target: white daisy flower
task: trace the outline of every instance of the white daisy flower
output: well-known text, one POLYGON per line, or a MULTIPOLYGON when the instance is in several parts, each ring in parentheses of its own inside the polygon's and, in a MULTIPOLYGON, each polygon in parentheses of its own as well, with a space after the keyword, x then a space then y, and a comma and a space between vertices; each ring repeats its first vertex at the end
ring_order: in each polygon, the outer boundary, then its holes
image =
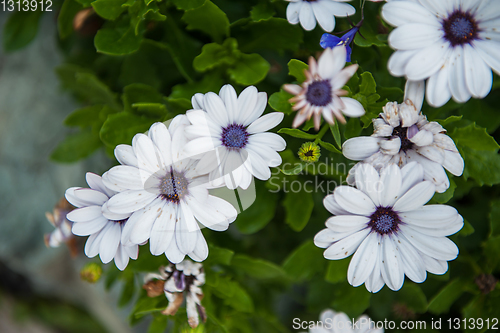
POLYGON ((72 233, 78 236, 90 236, 85 245, 85 254, 90 258, 94 257, 99 254, 101 261, 106 264, 114 259, 116 265, 120 270, 124 270, 128 264, 130 258, 137 259, 138 255, 138 245, 125 245, 121 240, 122 233, 125 226, 128 223, 129 213, 119 214, 113 214, 107 211, 107 204, 109 200, 116 192, 111 190, 105 186, 100 176, 89 172, 86 175, 86 180, 90 188, 83 188, 73 187, 66 190, 65 196, 68 201, 77 208, 66 215, 67 219, 73 222, 72 233))
POLYGON ((377 292, 386 284, 392 290, 398 290, 402 287, 405 275, 414 282, 421 283, 426 279, 427 271, 434 274, 444 274, 448 268, 447 261, 454 260, 458 254, 458 247, 446 237, 459 231, 463 226, 463 219, 453 207, 445 205, 425 205, 435 193, 435 186, 431 181, 423 181, 424 172, 422 166, 414 161, 400 169, 397 165, 391 164, 383 168, 379 174, 370 164, 363 164, 356 169, 356 187, 342 186, 336 188, 332 194, 325 197, 324 204, 328 211, 335 215, 326 221, 327 228, 319 232, 314 239, 316 246, 325 248, 324 257, 331 260, 343 259, 354 253, 349 265, 347 276, 348 282, 355 287, 365 284, 368 291, 377 292))
POLYGON ((395 76, 404 76, 411 81, 427 80, 426 94, 427 102, 434 107, 442 106, 451 98, 460 103, 465 102, 471 98, 483 98, 491 91, 492 81, 492 70, 500 74, 500 32, 498 28, 500 16, 500 2, 496 0, 418 0, 410 1, 391 1, 382 7, 382 17, 390 24, 397 27, 389 36, 389 44, 396 50, 388 62, 389 71, 395 76))
POLYGON ((184 294, 186 297, 186 310, 189 324, 192 328, 196 328, 199 324, 201 316, 201 321, 206 322, 207 318, 205 308, 200 304, 203 297, 203 293, 201 287, 205 282, 205 275, 201 263, 194 263, 189 260, 185 260, 175 265, 170 264, 166 267, 160 268, 160 274, 152 273, 146 275, 145 280, 144 289, 148 290, 148 296, 155 297, 160 295, 158 286, 162 285, 163 291, 169 302, 168 307, 161 313, 165 315, 175 315, 184 300, 184 294))
MULTIPOLYGON (((425 116, 418 111, 410 100, 406 100, 403 104, 392 102, 387 103, 379 117, 373 119, 374 133, 368 137, 357 137, 346 140, 342 146, 343 155, 349 159, 371 164, 378 170, 389 163, 394 163, 402 167, 408 162, 415 161, 421 164, 424 169, 424 179, 434 183, 437 192, 442 193, 449 187, 449 180, 444 169, 456 176, 460 176, 464 168, 464 162, 452 139, 445 134, 446 130, 436 122, 428 122, 425 116)), ((352 185, 355 183, 355 174, 359 163, 350 170, 347 182, 352 185)))
POLYGON ((305 30, 310 31, 316 27, 316 22, 318 22, 322 29, 330 33, 335 27, 335 17, 344 17, 352 15, 355 13, 355 8, 352 6, 343 2, 351 0, 285 0, 290 2, 286 11, 287 20, 292 24, 296 24, 300 23, 305 30))
POLYGON ((383 328, 379 329, 375 328, 375 323, 367 315, 362 315, 353 322, 345 313, 340 312, 336 312, 328 308, 321 313, 319 322, 309 329, 308 333, 381 333, 385 332, 383 328))
POLYGON ((210 181, 223 181, 228 188, 233 189, 240 187, 247 190, 254 176, 261 180, 268 180, 271 175, 270 167, 275 167, 281 164, 282 160, 277 151, 285 150, 286 142, 279 134, 266 132, 279 124, 283 119, 284 115, 280 112, 273 112, 262 116, 267 104, 267 93, 258 91, 254 86, 249 86, 237 97, 236 92, 231 85, 224 85, 218 95, 212 92, 205 94, 196 94, 192 99, 194 110, 187 111, 186 115, 192 125, 186 127, 186 134, 190 141, 184 146, 184 154, 200 160, 196 167, 199 174, 210 173, 210 181))
POLYGON ((208 246, 197 222, 213 230, 220 231, 226 230, 231 222, 235 220, 237 213, 233 206, 226 201, 208 194, 208 176, 196 177, 194 172, 195 160, 181 158, 181 148, 186 144, 185 127, 189 123, 185 115, 179 115, 173 119, 168 129, 163 123, 156 123, 151 126, 148 135, 138 134, 133 138, 132 145, 120 145, 115 148, 115 156, 122 165, 115 166, 103 175, 103 181, 107 187, 119 192, 111 198, 107 204, 107 209, 113 214, 132 214, 122 233, 122 242, 129 244, 141 244, 149 240, 151 253, 155 255, 165 254, 172 263, 180 263, 187 254, 194 260, 203 261, 208 255, 208 246))
POLYGON ((343 44, 333 48, 328 48, 324 50, 317 63, 312 56, 309 60, 309 70, 304 72, 306 76, 306 81, 302 85, 290 84, 285 84, 283 87, 286 91, 296 96, 290 99, 290 103, 294 103, 293 110, 298 112, 293 123, 294 128, 299 126, 314 115, 314 126, 317 131, 320 126, 321 114, 328 123, 333 125, 336 117, 342 123, 346 122, 344 115, 351 117, 361 117, 365 112, 362 105, 357 100, 347 97, 339 97, 347 95, 347 91, 341 89, 354 74, 358 68, 357 63, 344 68, 346 61, 346 48, 343 44))

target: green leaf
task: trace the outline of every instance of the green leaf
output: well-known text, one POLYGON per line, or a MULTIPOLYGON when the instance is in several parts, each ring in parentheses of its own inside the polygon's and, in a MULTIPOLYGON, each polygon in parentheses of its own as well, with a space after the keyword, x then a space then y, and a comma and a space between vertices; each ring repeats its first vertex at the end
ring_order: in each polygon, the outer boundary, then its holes
POLYGON ((60 11, 57 20, 58 29, 60 38, 63 39, 67 38, 73 31, 73 23, 75 15, 84 7, 75 0, 64 0, 60 11))
POLYGON ((318 142, 320 146, 326 149, 331 152, 337 153, 338 154, 342 154, 342 152, 333 145, 327 142, 325 142, 321 140, 318 141, 318 142))
MULTIPOLYGON (((345 312, 349 317, 353 318, 358 316, 364 312, 370 305, 371 293, 367 291, 363 285, 355 288, 346 283, 339 284, 338 288, 336 288, 334 293, 331 297, 332 301, 331 305, 334 310, 341 312, 345 312)), ((345 275, 345 269, 344 271, 344 277, 345 275)))
POLYGON ((346 273, 347 270, 350 262, 350 258, 344 258, 346 259, 339 260, 335 260, 329 261, 327 271, 325 276, 325 280, 328 282, 333 283, 337 283, 342 282, 347 280, 346 273))
POLYGON ((283 163, 280 169, 281 172, 286 175, 296 175, 300 174, 306 165, 306 163, 293 163, 291 167, 289 167, 287 166, 291 164, 289 163, 283 163))
POLYGON ((197 8, 201 6, 205 3, 205 0, 172 0, 172 1, 176 6, 178 9, 183 10, 188 10, 197 8))
POLYGON ((293 137, 306 139, 313 140, 316 138, 316 135, 310 134, 302 131, 298 129, 282 128, 277 132, 280 133, 289 135, 293 137))
POLYGON ((18 50, 26 46, 36 37, 41 16, 43 12, 41 11, 16 11, 10 15, 3 29, 3 48, 6 52, 18 50))
POLYGON ((453 139, 457 145, 470 148, 481 151, 489 151, 496 152, 500 147, 495 140, 495 139, 488 134, 485 128, 478 127, 475 123, 473 123, 465 127, 460 128, 456 128, 450 135, 453 139))
POLYGON ((452 177, 448 180, 450 181, 450 185, 448 189, 443 193, 438 193, 436 192, 433 197, 431 202, 428 204, 432 204, 436 203, 439 204, 443 204, 447 202, 453 198, 454 193, 457 186, 452 177))
POLYGON ((135 282, 134 275, 134 274, 130 272, 126 272, 126 273, 122 275, 124 282, 124 284, 118 302, 118 307, 122 307, 128 304, 132 299, 134 295, 135 287, 134 280, 135 282))
POLYGON ((257 83, 263 80, 266 76, 270 68, 270 64, 261 56, 255 53, 253 54, 241 54, 239 58, 237 63, 232 67, 228 69, 228 73, 231 79, 237 83, 243 85, 252 85, 257 83))
POLYGON ((257 50, 271 49, 281 52, 285 50, 297 51, 303 39, 303 32, 300 26, 290 24, 286 19, 272 17, 272 18, 255 22, 250 22, 247 24, 232 27, 231 33, 238 41, 240 48, 243 52, 253 52, 257 50))
POLYGON ((161 103, 163 100, 163 96, 154 88, 148 85, 139 83, 135 83, 127 86, 123 89, 123 93, 122 97, 124 104, 130 106, 135 103, 161 103))
POLYGON ((288 62, 288 66, 289 72, 288 74, 296 78, 296 80, 300 83, 304 82, 306 79, 306 77, 304 73, 305 70, 308 70, 309 66, 305 63, 299 60, 293 59, 288 62))
POLYGON ((398 297, 399 301, 407 306, 411 310, 417 313, 425 313, 427 310, 427 299, 421 288, 417 284, 407 281, 398 293, 398 297))
POLYGON ((436 315, 448 312, 453 303, 461 296, 464 292, 473 288, 472 282, 459 279, 455 279, 451 281, 432 298, 428 305, 428 311, 436 315))
POLYGON ((297 190, 297 186, 293 186, 294 182, 289 185, 290 187, 289 192, 285 193, 285 198, 283 202, 283 205, 285 209, 285 222, 295 231, 299 232, 306 226, 311 216, 314 205, 312 194, 312 190, 306 188, 306 183, 298 182, 299 186, 297 190), (296 204, 300 201, 300 205, 296 204))
POLYGON ((457 235, 464 237, 473 234, 475 231, 474 227, 465 219, 464 220, 464 224, 463 228, 459 231, 457 235))
POLYGON ((467 147, 459 148, 459 149, 464 160, 465 164, 463 175, 464 179, 472 178, 481 186, 485 184, 490 186, 500 183, 500 165, 500 155, 494 151, 480 151, 467 147))
POLYGON ((309 240, 304 243, 293 251, 285 260, 282 266, 287 275, 296 281, 301 281, 311 279, 313 275, 323 271, 325 264, 322 254, 323 250, 314 245, 313 241, 309 240))
POLYGON ((231 266, 245 273, 254 278, 263 279, 283 278, 285 274, 282 268, 275 264, 271 262, 261 259, 257 259, 241 254, 235 254, 232 260, 231 266))
POLYGON ((221 42, 225 37, 229 36, 229 21, 225 13, 211 1, 206 0, 204 4, 197 8, 186 10, 181 19, 188 24, 187 29, 190 30, 198 30, 212 37, 213 41, 221 42))
POLYGON ((147 117, 132 114, 124 112, 114 114, 110 115, 101 128, 100 135, 102 141, 110 147, 114 147, 119 144, 131 144, 132 139, 135 134, 147 131, 151 125, 155 122, 155 120, 147 117))
POLYGON ((337 120, 332 127, 332 125, 329 125, 330 129, 331 132, 336 143, 338 148, 341 149, 342 145, 342 144, 339 127, 338 122, 337 120))
POLYGON ((138 50, 142 40, 142 36, 136 35, 133 26, 123 27, 112 27, 108 26, 100 29, 97 33, 94 39, 94 43, 95 47, 98 52, 110 55, 124 55, 132 53, 138 50))
MULTIPOLYGON (((231 263, 232 259, 234 255, 234 251, 212 245, 209 246, 209 251, 210 255, 209 256, 206 260, 207 263, 214 264, 221 264, 229 266, 231 263)), ((238 214, 238 218, 240 217, 238 214)))
POLYGON ((157 119, 162 120, 166 117, 167 113, 167 109, 165 105, 161 103, 136 103, 132 104, 132 106, 136 111, 139 115, 140 114, 153 118, 157 119))
POLYGON ((274 193, 272 193, 263 186, 257 183, 257 195, 253 204, 248 208, 239 214, 235 222, 236 225, 239 231, 245 234, 252 234, 264 228, 273 218, 275 213, 277 201, 279 197, 274 193))
POLYGON ((261 2, 252 8, 250 15, 253 21, 257 21, 266 20, 272 17, 275 13, 275 12, 272 6, 269 2, 265 1, 261 2))
POLYGON ((186 99, 190 101, 192 96, 197 93, 206 93, 210 91, 219 91, 224 82, 220 76, 216 75, 205 75, 201 81, 176 85, 172 88, 172 92, 168 99, 186 99))
POLYGON ((203 72, 207 70, 211 69, 221 64, 233 65, 236 61, 240 51, 237 50, 237 41, 233 38, 227 38, 222 45, 215 43, 206 44, 203 46, 201 54, 195 57, 193 63, 193 67, 197 70, 203 72))
POLYGON ((168 317, 165 315, 155 315, 157 316, 153 316, 153 320, 152 320, 148 329, 147 333, 164 333, 166 330, 168 322, 168 317))
POLYGON ((359 87, 360 89, 360 94, 367 96, 367 97, 373 94, 376 94, 376 83, 374 79, 372 74, 369 72, 364 72, 360 75, 361 79, 361 83, 359 87))
MULTIPOLYGON (((500 125, 500 117, 498 117, 498 110, 496 106, 498 103, 498 91, 494 94, 490 94, 486 99, 471 99, 466 103, 462 105, 459 109, 460 114, 464 116, 465 119, 475 122, 478 126, 486 128, 489 133, 493 133, 500 125)), ((495 89, 492 87, 492 91, 495 89)))
POLYGON ((500 236, 495 236, 493 237, 489 237, 487 241, 482 244, 483 248, 483 255, 486 260, 486 266, 488 267, 488 271, 493 271, 500 266, 500 236))
POLYGON ((444 127, 447 125, 451 123, 456 122, 461 120, 463 116, 451 116, 445 119, 439 119, 433 120, 437 122, 442 126, 444 127))
POLYGON ((126 8, 121 6, 128 0, 97 0, 91 3, 91 4, 97 14, 103 18, 107 20, 114 20, 120 16, 125 9, 126 8))
POLYGON ((359 136, 361 134, 362 128, 360 122, 360 120, 356 118, 352 118, 347 121, 347 122, 344 134, 345 138, 348 139, 359 136))
POLYGON ((232 283, 233 285, 232 287, 233 293, 232 297, 225 299, 225 303, 231 306, 237 310, 243 312, 250 313, 254 312, 254 306, 252 298, 249 295, 239 284, 233 281, 232 283))
POLYGON ((489 215, 490 225, 490 232, 489 237, 491 237, 500 236, 500 201, 499 199, 495 199, 490 202, 490 211, 489 215))
POLYGON ((162 298, 157 297, 151 298, 146 296, 139 299, 135 304, 133 309, 130 314, 131 319, 138 318, 142 317, 153 312, 158 312, 164 310, 166 307, 165 303, 162 298))
POLYGON ((56 148, 52 153, 50 157, 53 161, 64 163, 73 163, 88 156, 103 145, 97 134, 89 130, 74 134, 68 135, 56 148))
POLYGON ((293 97, 294 96, 290 94, 281 89, 279 92, 276 92, 271 95, 268 102, 269 106, 276 111, 286 113, 284 114, 289 114, 293 112, 289 99, 293 97))
POLYGON ((100 121, 99 117, 101 112, 103 108, 103 105, 94 105, 92 106, 86 107, 73 111, 64 121, 64 125, 72 127, 88 127, 92 126, 100 121))
POLYGON ((360 29, 360 33, 356 35, 354 39, 354 43, 358 46, 363 47, 369 47, 373 45, 380 47, 387 47, 387 42, 382 41, 379 37, 379 35, 376 35, 371 28, 367 25, 363 25, 360 29), (365 37, 366 38, 361 37, 360 34, 365 37))

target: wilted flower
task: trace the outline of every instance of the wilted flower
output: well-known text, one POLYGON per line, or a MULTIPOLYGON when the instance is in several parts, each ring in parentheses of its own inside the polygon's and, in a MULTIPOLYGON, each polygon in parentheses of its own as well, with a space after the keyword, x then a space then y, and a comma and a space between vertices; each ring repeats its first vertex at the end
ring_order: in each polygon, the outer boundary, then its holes
POLYGON ((170 264, 166 267, 160 267, 160 274, 154 273, 147 274, 144 280, 145 283, 143 287, 148 293, 148 297, 155 297, 160 295, 162 290, 169 301, 168 307, 161 314, 174 316, 186 297, 186 307, 189 325, 194 329, 199 325, 200 319, 204 322, 206 321, 206 313, 204 308, 201 304, 203 293, 200 287, 205 284, 205 275, 203 271, 202 264, 193 262, 189 260, 185 260, 180 263, 174 265, 170 264))
POLYGON ((71 230, 73 223, 66 218, 67 213, 75 209, 64 197, 54 207, 53 213, 46 212, 46 218, 56 229, 49 234, 44 234, 44 240, 47 247, 59 247, 62 243, 66 243, 70 251, 72 257, 74 257, 78 254, 79 250, 77 247, 77 241, 71 230))

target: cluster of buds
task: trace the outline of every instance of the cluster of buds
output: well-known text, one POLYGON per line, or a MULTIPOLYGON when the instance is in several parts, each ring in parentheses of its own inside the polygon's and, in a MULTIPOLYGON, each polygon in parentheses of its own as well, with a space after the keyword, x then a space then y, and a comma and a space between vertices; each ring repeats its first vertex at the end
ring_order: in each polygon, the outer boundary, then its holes
POLYGON ((206 323, 206 313, 204 308, 201 304, 203 293, 200 287, 205 283, 205 274, 203 271, 202 264, 193 262, 189 260, 185 260, 175 265, 170 263, 167 267, 160 267, 160 273, 150 273, 145 276, 143 288, 146 290, 149 297, 156 297, 164 293, 169 302, 166 309, 161 312, 165 315, 175 315, 177 311, 182 304, 185 296, 186 302, 186 309, 188 318, 188 322, 191 327, 195 328, 199 325, 200 319, 206 323))

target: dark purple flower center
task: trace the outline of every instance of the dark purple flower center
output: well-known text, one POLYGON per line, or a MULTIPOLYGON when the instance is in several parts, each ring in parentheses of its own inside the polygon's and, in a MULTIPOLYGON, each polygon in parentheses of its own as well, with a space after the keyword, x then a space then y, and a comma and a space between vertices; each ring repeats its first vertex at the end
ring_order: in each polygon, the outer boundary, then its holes
POLYGON ((468 12, 463 12, 460 10, 456 10, 446 19, 444 19, 442 23, 444 32, 445 33, 444 37, 450 42, 452 46, 463 45, 461 44, 469 43, 478 38, 478 33, 479 31, 478 26, 473 16, 468 12))
POLYGON ((377 209, 370 217, 370 221, 368 225, 372 228, 373 231, 377 232, 382 235, 387 234, 393 233, 397 230, 398 226, 401 221, 397 213, 392 210, 392 207, 377 207, 377 209))
POLYGON ((400 150, 404 152, 413 148, 413 144, 409 139, 407 134, 408 130, 408 128, 407 127, 397 126, 399 127, 395 127, 393 131, 392 136, 396 136, 400 138, 401 142, 401 146, 400 150))
POLYGON ((159 186, 162 198, 168 201, 175 203, 179 203, 180 199, 185 196, 188 192, 188 188, 189 182, 185 176, 181 173, 175 170, 171 169, 161 180, 159 186))
POLYGON ((248 133, 243 125, 232 124, 225 128, 223 128, 221 139, 223 145, 230 149, 240 149, 245 147, 248 142, 248 138, 249 134, 248 133))
POLYGON ((312 105, 317 106, 325 106, 332 102, 332 88, 330 82, 327 80, 323 80, 321 81, 315 81, 308 86, 306 94, 306 98, 308 102, 312 105))

